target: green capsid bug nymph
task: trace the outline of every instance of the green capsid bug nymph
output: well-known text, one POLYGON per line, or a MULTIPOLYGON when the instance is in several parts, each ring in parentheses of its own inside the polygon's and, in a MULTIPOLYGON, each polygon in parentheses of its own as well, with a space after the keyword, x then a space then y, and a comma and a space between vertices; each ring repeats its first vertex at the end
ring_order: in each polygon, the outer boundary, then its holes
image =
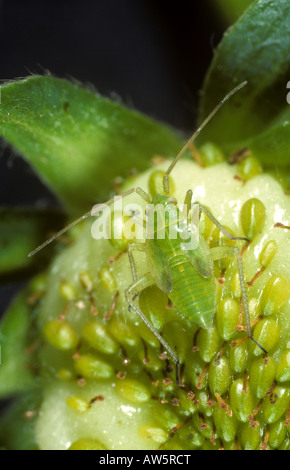
MULTIPOLYGON (((148 221, 151 214, 156 214, 157 220, 162 221, 161 226, 155 227, 154 220, 150 230, 146 227, 147 233, 144 244, 131 241, 126 245, 133 279, 133 284, 126 289, 125 295, 129 305, 155 336, 173 360, 176 366, 176 381, 180 386, 180 362, 177 354, 151 323, 136 302, 137 298, 141 291, 151 286, 155 285, 166 294, 178 312, 185 318, 204 329, 208 329, 212 324, 217 308, 217 291, 214 273, 214 261, 230 257, 236 257, 237 261, 243 307, 246 320, 246 328, 248 337, 258 345, 265 354, 266 350, 253 338, 248 305, 242 259, 240 251, 237 247, 229 245, 210 248, 201 234, 192 223, 192 190, 187 191, 184 203, 185 210, 182 215, 177 206, 177 201, 170 196, 170 174, 184 153, 192 144, 202 130, 226 101, 247 83, 243 82, 229 93, 216 107, 208 117, 185 144, 168 168, 162 179, 163 183, 158 192, 152 198, 139 187, 130 189, 122 193, 119 197, 123 198, 133 193, 137 194, 149 205, 146 213, 148 221), (145 251, 148 269, 146 274, 138 278, 134 255, 134 251, 145 251), (190 244, 185 243, 186 235, 190 237, 190 244), (163 232, 163 237, 158 236, 161 228, 163 232), (177 236, 171 237, 172 229, 177 236)), ((98 206, 67 226, 44 243, 28 256, 33 255, 80 222, 91 216, 97 216, 115 201, 113 197, 105 203, 98 206)), ((206 207, 196 201, 193 205, 198 208, 198 219, 202 212, 228 240, 239 240, 250 241, 246 238, 233 236, 212 214, 206 207)))

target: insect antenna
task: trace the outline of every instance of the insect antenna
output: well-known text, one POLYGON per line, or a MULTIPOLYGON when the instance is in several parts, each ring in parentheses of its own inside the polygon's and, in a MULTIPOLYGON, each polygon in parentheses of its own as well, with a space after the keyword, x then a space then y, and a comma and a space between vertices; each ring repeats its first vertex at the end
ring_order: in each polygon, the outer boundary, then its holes
POLYGON ((80 217, 65 227, 55 234, 50 238, 43 243, 30 253, 29 253, 28 257, 32 257, 33 256, 44 248, 52 242, 61 236, 70 229, 79 223, 92 215, 92 211, 90 211, 80 217))
POLYGON ((165 194, 169 195, 169 176, 173 169, 180 159, 185 152, 192 144, 204 128, 219 110, 224 104, 226 102, 238 91, 248 83, 247 81, 244 81, 228 93, 219 103, 208 116, 203 122, 200 126, 192 135, 184 145, 176 156, 175 158, 168 168, 163 179, 163 185, 165 194))
MULTIPOLYGON (((30 253, 29 252, 28 258, 33 256, 44 248, 52 242, 61 236, 73 227, 84 220, 91 216, 99 216, 101 212, 114 202, 115 196, 110 199, 104 203, 96 204, 91 210, 69 224, 43 243, 30 253)), ((150 202, 150 198, 142 189, 138 187, 139 188, 132 188, 122 193, 118 196, 120 198, 125 197, 135 192, 147 202, 150 202)))

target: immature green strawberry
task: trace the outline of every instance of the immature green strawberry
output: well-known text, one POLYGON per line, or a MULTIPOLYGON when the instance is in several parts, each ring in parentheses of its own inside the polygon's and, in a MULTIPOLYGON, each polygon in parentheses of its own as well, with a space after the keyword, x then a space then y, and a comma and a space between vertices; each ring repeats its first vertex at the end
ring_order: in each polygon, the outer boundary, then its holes
MULTIPOLYGON (((145 314, 175 351, 182 362, 183 388, 176 385, 173 364, 166 360, 158 341, 128 306, 124 292, 133 280, 127 254, 109 240, 94 240, 91 231, 92 220, 74 229, 71 245, 63 247, 40 286, 41 294, 35 280, 30 295, 38 300, 34 308, 37 312, 38 370, 42 399, 34 418, 34 438, 39 449, 230 449, 289 448, 289 353, 290 329, 289 230, 285 229, 290 213, 289 196, 272 176, 260 174, 245 182, 237 178, 238 167, 222 163, 203 168, 190 161, 181 161, 173 172, 174 194, 178 201, 183 201, 186 189, 193 189, 193 199, 205 204, 218 219, 236 235, 250 237, 250 242, 235 242, 242 250, 249 306, 255 339, 268 351, 267 355, 247 337, 241 304, 241 298, 235 258, 214 263, 218 294, 216 320, 210 330, 202 330, 182 317, 168 302, 168 296, 154 286, 140 293, 139 304, 145 314)), ((127 182, 124 189, 134 186, 149 191, 152 175, 167 168, 169 163, 165 162, 127 182)), ((215 227, 206 217, 201 217, 200 228, 210 246, 228 241, 219 237, 215 227)), ((138 276, 149 270, 144 254, 137 255, 138 276)), ((138 196, 129 196, 131 202, 140 203, 138 196)))

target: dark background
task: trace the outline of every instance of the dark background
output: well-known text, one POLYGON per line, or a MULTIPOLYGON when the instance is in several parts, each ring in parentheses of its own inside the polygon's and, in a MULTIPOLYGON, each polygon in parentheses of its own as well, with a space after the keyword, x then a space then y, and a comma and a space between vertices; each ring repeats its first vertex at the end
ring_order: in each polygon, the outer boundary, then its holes
MULTIPOLYGON (((198 99, 204 76, 212 57, 213 51, 222 36, 223 27, 208 6, 210 2, 181 0, 177 2, 141 0, 40 0, 0 0, 0 77, 3 81, 49 70, 58 77, 73 77, 85 83, 92 83, 99 92, 107 96, 119 96, 123 103, 180 129, 191 131, 196 123, 198 99)), ((0 149, 0 205, 33 205, 40 202, 48 205, 57 204, 52 195, 40 182, 26 163, 3 145, 0 149)), ((13 294, 21 285, 8 284, 0 288, 0 315, 6 308, 13 294)))
MULTIPOLYGON (((203 80, 215 48, 219 42, 224 28, 208 7, 210 2, 181 0, 177 2, 141 0, 41 0, 0 0, 0 77, 3 81, 49 70, 56 76, 66 78, 73 77, 85 83, 92 83, 99 92, 107 96, 119 96, 123 103, 162 121, 189 132, 193 130, 196 121, 198 99, 203 80)), ((33 205, 40 202, 48 205, 57 204, 52 195, 40 182, 25 162, 10 150, 0 146, 0 205, 33 205)), ((6 285, 0 288, 0 316, 8 305, 13 295, 23 284, 6 285)))

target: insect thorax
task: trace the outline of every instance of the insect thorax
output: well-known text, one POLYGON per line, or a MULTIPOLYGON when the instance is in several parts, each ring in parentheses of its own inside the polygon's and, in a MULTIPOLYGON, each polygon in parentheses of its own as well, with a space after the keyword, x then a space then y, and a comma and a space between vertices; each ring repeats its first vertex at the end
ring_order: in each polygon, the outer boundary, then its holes
POLYGON ((147 205, 146 214, 146 240, 163 240, 167 242, 171 242, 177 249, 179 248, 183 251, 182 243, 187 242, 191 242, 191 249, 195 248, 198 244, 198 227, 188 223, 186 208, 182 205, 178 205, 176 200, 168 196, 160 195, 158 194, 153 198, 152 203, 147 205))

